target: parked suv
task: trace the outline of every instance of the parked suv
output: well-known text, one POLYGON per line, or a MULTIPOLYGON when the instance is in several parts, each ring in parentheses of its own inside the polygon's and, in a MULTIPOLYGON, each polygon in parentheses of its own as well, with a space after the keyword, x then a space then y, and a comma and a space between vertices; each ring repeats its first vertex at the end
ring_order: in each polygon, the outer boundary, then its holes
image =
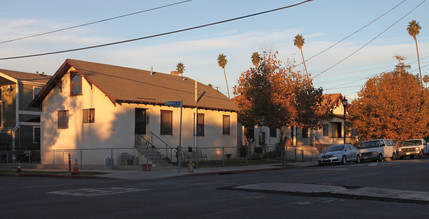
POLYGON ((392 140, 388 139, 374 139, 376 140, 371 140, 363 142, 360 145, 361 160, 376 160, 381 161, 385 158, 387 157, 389 158, 396 159, 396 153, 395 146, 392 140))
POLYGON ((426 141, 423 139, 408 139, 410 140, 406 140, 398 149, 398 155, 401 159, 406 156, 408 156, 411 158, 415 157, 413 156, 421 157, 425 154, 428 154, 429 152, 429 148, 426 141))

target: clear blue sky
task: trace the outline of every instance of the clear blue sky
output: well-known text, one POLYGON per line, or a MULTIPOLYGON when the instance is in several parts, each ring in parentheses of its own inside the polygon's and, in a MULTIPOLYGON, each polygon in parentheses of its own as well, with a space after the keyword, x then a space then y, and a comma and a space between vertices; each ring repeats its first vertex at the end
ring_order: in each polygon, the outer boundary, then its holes
MULTIPOLYGON (((206 84, 212 84, 226 95, 226 87, 222 69, 217 64, 216 58, 221 52, 227 56, 228 62, 226 69, 231 94, 240 74, 251 66, 250 57, 251 53, 270 48, 279 51, 281 60, 294 59, 300 63, 301 57, 299 50, 292 45, 295 34, 302 34, 306 40, 303 49, 305 58, 309 58, 337 42, 370 22, 404 0, 364 0, 360 1, 328 0, 316 0, 299 6, 271 13, 196 30, 108 47, 56 55, 0 61, 0 68, 30 72, 43 72, 52 75, 67 58, 98 62, 148 70, 152 66, 155 71, 167 73, 175 69, 178 62, 183 62, 185 66, 185 75, 206 84)), ((70 49, 141 37, 214 22, 281 7, 300 2, 296 1, 266 0, 262 1, 248 0, 194 0, 181 4, 106 22, 51 34, 8 43, 0 44, 0 57, 8 57, 70 49)), ((405 64, 410 64, 412 73, 418 73, 414 40, 406 32, 407 23, 414 19, 420 22, 422 29, 418 37, 422 71, 423 75, 428 74, 429 54, 429 1, 423 4, 376 39, 347 59, 314 79, 315 86, 324 88, 324 93, 342 93, 353 99, 368 78, 379 73, 392 70, 397 62, 392 56, 399 54, 406 57, 405 64)), ((17 38, 72 26, 182 1, 183 0, 159 0, 155 1, 141 0, 66 1, 50 0, 19 0, 2 2, 0 15, 1 41, 17 38)), ((397 21, 424 0, 408 0, 389 13, 355 35, 307 62, 308 71, 314 76, 324 71, 354 52, 397 21)), ((296 70, 303 70, 301 65, 296 70)))

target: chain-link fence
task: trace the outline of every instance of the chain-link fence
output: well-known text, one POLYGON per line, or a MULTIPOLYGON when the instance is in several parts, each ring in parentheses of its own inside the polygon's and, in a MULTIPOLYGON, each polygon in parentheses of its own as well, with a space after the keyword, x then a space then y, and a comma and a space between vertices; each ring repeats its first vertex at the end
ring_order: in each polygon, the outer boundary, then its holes
POLYGON ((0 163, 14 163, 18 162, 29 163, 40 163, 40 150, 21 150, 17 151, 0 151, 0 163))
MULTIPOLYGON (((61 149, 46 151, 39 151, 35 150, 15 151, 0 151, 0 163, 13 163, 19 161, 23 163, 41 163, 49 166, 53 168, 66 168, 69 164, 69 158, 72 165, 78 164, 80 168, 97 168, 130 167, 145 164, 149 161, 156 166, 170 165, 171 166, 179 164, 179 157, 180 155, 182 166, 187 166, 191 160, 198 167, 208 167, 231 166, 262 164, 281 164, 283 160, 281 147, 277 145, 267 145, 258 147, 238 146, 204 147, 182 147, 180 154, 177 148, 166 147, 166 148, 156 148, 146 147, 151 150, 143 150, 137 147, 131 148, 107 148, 85 149, 61 149)), ((315 159, 318 153, 316 146, 289 146, 285 148, 285 154, 286 162, 297 162, 315 159)))

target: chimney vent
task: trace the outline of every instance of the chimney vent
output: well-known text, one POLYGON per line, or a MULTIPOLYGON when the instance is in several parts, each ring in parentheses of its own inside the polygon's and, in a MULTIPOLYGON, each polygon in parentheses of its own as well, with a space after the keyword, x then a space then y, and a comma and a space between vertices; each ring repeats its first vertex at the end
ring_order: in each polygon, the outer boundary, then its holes
POLYGON ((153 67, 151 65, 150 71, 151 73, 149 74, 154 75, 153 67))

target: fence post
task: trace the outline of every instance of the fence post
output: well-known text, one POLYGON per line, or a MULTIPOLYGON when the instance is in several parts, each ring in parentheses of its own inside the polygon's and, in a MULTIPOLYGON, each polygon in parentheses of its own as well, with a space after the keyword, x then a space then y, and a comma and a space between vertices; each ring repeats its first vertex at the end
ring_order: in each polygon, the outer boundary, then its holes
POLYGON ((304 161, 304 149, 301 150, 302 154, 302 161, 304 161))
POLYGON ((266 147, 266 151, 265 149, 267 156, 267 162, 269 163, 270 160, 269 153, 270 150, 268 144, 266 147))
POLYGON ((111 148, 111 162, 112 166, 114 166, 113 153, 113 148, 111 148))
POLYGON ((225 165, 225 160, 224 147, 222 147, 222 154, 223 168, 225 165))
POLYGON ((83 168, 83 151, 82 150, 84 149, 80 149, 80 168, 83 169, 82 166, 83 168))
POLYGON ((249 151, 249 146, 247 146, 246 149, 246 165, 248 165, 249 151))

